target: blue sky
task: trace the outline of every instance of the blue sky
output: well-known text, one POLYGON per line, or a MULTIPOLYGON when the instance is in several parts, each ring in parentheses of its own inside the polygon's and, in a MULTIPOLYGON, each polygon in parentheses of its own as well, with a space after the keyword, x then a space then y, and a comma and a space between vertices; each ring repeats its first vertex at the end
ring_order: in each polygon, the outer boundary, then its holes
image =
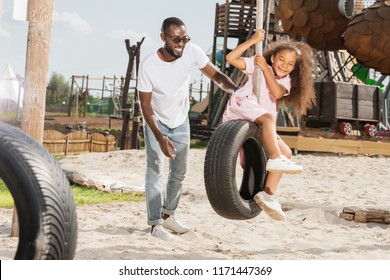
MULTIPOLYGON (((124 39, 130 39, 131 46, 145 37, 141 50, 141 58, 162 45, 159 37, 161 24, 166 17, 175 16, 180 18, 187 24, 187 31, 193 42, 199 45, 204 51, 209 53, 212 47, 216 4, 226 3, 225 0, 114 0, 110 1, 98 0, 58 0, 54 2, 54 7, 49 64, 49 78, 52 72, 62 74, 67 80, 73 75, 87 75, 98 78, 105 76, 125 76, 128 62, 128 56, 125 46, 124 39)), ((2 0, 3 11, 0 21, 0 72, 8 63, 18 75, 24 76, 28 23, 13 19, 13 0, 2 0)), ((200 79, 200 71, 194 73, 194 79, 200 79)))

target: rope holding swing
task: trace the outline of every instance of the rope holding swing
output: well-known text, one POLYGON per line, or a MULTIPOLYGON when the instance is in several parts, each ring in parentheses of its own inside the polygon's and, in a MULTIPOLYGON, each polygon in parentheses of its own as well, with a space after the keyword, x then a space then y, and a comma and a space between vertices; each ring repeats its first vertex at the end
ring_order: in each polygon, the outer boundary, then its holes
MULTIPOLYGON (((264 15, 263 11, 264 5, 263 1, 257 0, 256 13, 256 30, 263 29, 263 21, 264 23, 263 15, 264 15)), ((254 88, 254 92, 257 97, 259 103, 260 94, 260 90, 261 80, 263 76, 261 75, 261 71, 260 67, 256 64, 255 71, 254 88)), ((263 42, 258 42, 255 47, 255 54, 258 55, 262 55, 263 53, 263 42)))

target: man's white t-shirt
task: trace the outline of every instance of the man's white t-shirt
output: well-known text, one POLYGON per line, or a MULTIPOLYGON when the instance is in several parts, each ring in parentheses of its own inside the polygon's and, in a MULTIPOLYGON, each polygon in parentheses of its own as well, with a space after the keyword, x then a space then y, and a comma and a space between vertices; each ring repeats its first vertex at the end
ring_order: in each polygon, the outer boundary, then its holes
POLYGON ((138 75, 138 80, 137 89, 141 92, 152 92, 152 98, 151 105, 158 120, 171 128, 175 128, 182 124, 188 116, 189 106, 189 85, 191 73, 194 66, 200 69, 204 68, 210 60, 201 48, 190 42, 185 45, 182 56, 174 61, 170 62, 161 61, 156 51, 145 57, 140 64, 138 75))

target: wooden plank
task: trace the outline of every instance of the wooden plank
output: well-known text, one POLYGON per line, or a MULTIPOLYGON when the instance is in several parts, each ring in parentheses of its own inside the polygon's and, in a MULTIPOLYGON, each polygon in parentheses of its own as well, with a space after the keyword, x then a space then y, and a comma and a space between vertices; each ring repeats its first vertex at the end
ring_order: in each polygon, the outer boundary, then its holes
POLYGON ((354 214, 346 213, 342 213, 341 212, 340 217, 348 221, 353 221, 355 217, 355 216, 354 214))
POLYGON ((384 149, 388 148, 390 143, 386 142, 382 142, 378 141, 377 142, 371 141, 362 141, 362 143, 361 148, 365 148, 369 149, 380 148, 384 149))
POLYGON ((117 145, 115 136, 111 134, 106 136, 100 133, 96 132, 91 135, 84 131, 76 131, 69 133, 65 135, 59 131, 51 130, 45 130, 44 133, 43 145, 48 149, 51 154, 58 155, 77 154, 89 152, 104 152, 111 151, 115 150, 117 145))
POLYGON ((370 119, 375 121, 379 121, 377 113, 375 109, 378 106, 371 101, 367 101, 361 100, 358 105, 359 116, 357 117, 360 119, 370 119))
POLYGON ((352 214, 354 215, 356 211, 362 210, 361 209, 355 206, 350 206, 348 207, 344 207, 342 212, 345 213, 352 214))
POLYGON ((372 100, 370 101, 378 100, 379 88, 378 86, 366 85, 357 85, 357 89, 358 95, 359 100, 372 100))
POLYGON ((357 148, 361 146, 361 141, 355 140, 335 139, 314 138, 308 138, 300 136, 298 138, 300 144, 304 144, 309 143, 307 144, 313 143, 324 146, 333 146, 348 147, 352 147, 357 148))
POLYGON ((386 143, 374 142, 364 141, 362 147, 360 147, 359 152, 359 153, 363 154, 372 155, 381 155, 390 156, 390 143, 386 143))
POLYGON ((104 152, 111 151, 115 149, 115 143, 116 145, 115 136, 111 135, 106 136, 100 133, 96 132, 91 134, 91 144, 90 151, 93 152, 104 152))
POLYGON ((378 209, 371 209, 365 210, 355 207, 345 207, 339 217, 349 221, 353 221, 363 223, 373 222, 380 223, 384 223, 389 224, 390 222, 390 211, 378 209))
POLYGON ((338 82, 336 82, 334 86, 334 89, 338 98, 343 98, 352 100, 355 90, 355 85, 350 83, 338 82))
POLYGON ((289 132, 298 133, 300 132, 300 128, 298 127, 289 127, 277 126, 277 132, 289 132))
POLYGON ((365 223, 369 222, 384 223, 389 220, 390 215, 388 211, 382 210, 362 210, 355 212, 355 219, 353 219, 357 222, 365 223))
POLYGON ((281 134, 280 136, 286 143, 291 149, 297 149, 298 151, 317 152, 343 153, 348 154, 354 154, 377 155, 383 155, 390 156, 390 143, 378 142, 360 140, 330 139, 309 137, 289 135, 285 135, 281 134))
POLYGON ((43 146, 47 148, 51 153, 57 155, 61 155, 65 153, 65 148, 66 142, 65 138, 66 138, 64 134, 58 131, 54 130, 46 130, 44 131, 43 142, 43 146))
POLYGON ((73 139, 69 138, 68 143, 70 144, 74 144, 81 143, 79 144, 89 143, 90 141, 90 139, 73 139))
POLYGON ((66 141, 65 138, 63 139, 44 139, 43 141, 43 145, 44 143, 45 147, 49 149, 49 147, 45 144, 65 144, 66 141))
POLYGON ((296 149, 298 146, 298 137, 296 136, 284 135, 280 135, 280 136, 285 143, 292 149, 296 149))

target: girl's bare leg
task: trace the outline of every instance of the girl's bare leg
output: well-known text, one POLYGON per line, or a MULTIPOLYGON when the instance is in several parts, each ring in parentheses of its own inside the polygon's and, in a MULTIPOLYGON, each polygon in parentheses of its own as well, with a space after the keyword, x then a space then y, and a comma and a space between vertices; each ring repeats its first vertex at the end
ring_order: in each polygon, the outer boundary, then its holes
MULTIPOLYGON (((267 176, 267 177, 264 189, 265 193, 272 195, 275 195, 278 185, 282 177, 283 173, 279 172, 269 172, 267 176)), ((283 155, 290 159, 292 157, 292 153, 290 148, 283 140, 278 138, 277 140, 278 146, 281 151, 283 155)))
MULTIPOLYGON (((283 173, 281 172, 269 172, 265 184, 264 191, 258 193, 254 196, 254 200, 272 219, 279 220, 285 220, 286 216, 275 194, 277 188, 283 173)), ((278 138, 277 143, 278 147, 287 158, 291 158, 292 155, 291 150, 282 140, 278 138)))
POLYGON ((300 174, 303 170, 302 166, 300 166, 291 161, 287 157, 283 155, 282 147, 278 143, 278 137, 276 133, 276 123, 273 116, 269 113, 266 113, 255 119, 255 123, 262 125, 262 141, 265 148, 269 156, 269 160, 267 161, 266 170, 271 172, 280 172, 292 174, 300 174))
POLYGON ((262 127, 262 141, 268 154, 271 159, 275 159, 276 158, 282 154, 280 147, 279 148, 276 132, 276 124, 274 118, 271 114, 263 114, 262 116, 258 117, 255 121, 256 123, 261 125, 262 127))

